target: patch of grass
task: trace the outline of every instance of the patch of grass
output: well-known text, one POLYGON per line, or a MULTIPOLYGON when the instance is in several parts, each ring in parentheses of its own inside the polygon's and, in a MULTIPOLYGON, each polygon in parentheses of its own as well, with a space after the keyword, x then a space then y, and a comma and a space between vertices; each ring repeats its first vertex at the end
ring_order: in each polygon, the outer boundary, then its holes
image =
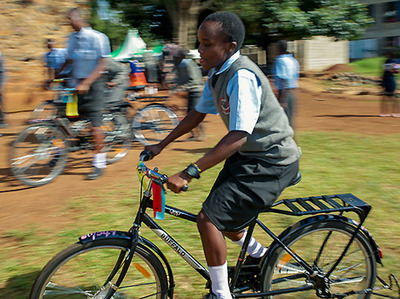
POLYGON ((373 58, 369 58, 356 61, 349 64, 354 70, 355 73, 361 74, 369 76, 375 76, 379 77, 382 76, 383 70, 383 64, 386 58, 382 57, 375 57, 373 58))
MULTIPOLYGON (((372 58, 369 58, 356 61, 349 64, 349 65, 353 67, 355 73, 367 76, 380 77, 382 77, 383 73, 383 65, 386 59, 385 57, 376 57, 372 58)), ((400 83, 400 74, 395 74, 395 77, 398 84, 400 83)))
MULTIPOLYGON (((345 133, 300 132, 296 137, 303 153, 300 160, 302 180, 299 184, 284 191, 280 198, 289 198, 346 193, 351 193, 372 205, 373 209, 365 224, 383 250, 385 257, 383 261, 386 267, 378 269, 380 276, 384 278, 390 273, 398 274, 396 263, 400 257, 400 226, 397 218, 398 201, 400 197, 400 161, 398 157, 400 146, 400 135, 380 136, 369 136, 345 133)), ((59 231, 45 231, 39 228, 33 228, 28 231, 11 231, 2 237, 2 245, 0 249, 0 298, 26 298, 34 279, 40 270, 49 259, 62 249, 75 242, 79 236, 87 233, 109 229, 120 230, 129 229, 138 206, 139 186, 134 171, 113 186, 107 185, 104 189, 72 199, 66 205, 62 218, 72 221, 59 231)), ((173 269, 176 285, 175 298, 200 298, 205 292, 203 279, 164 243, 146 228, 142 228, 142 236, 152 241, 164 252, 173 269)), ((208 193, 222 165, 219 165, 202 174, 201 180, 194 180, 189 187, 189 191, 177 195, 168 191, 167 198, 168 204, 197 213, 208 193)), ((200 262, 204 263, 203 251, 196 225, 166 215, 166 220, 160 222, 167 231, 185 247, 189 249, 200 262)), ((277 235, 288 226, 300 220, 295 217, 284 216, 265 212, 260 217, 277 235)), ((171 164, 160 171, 172 174, 182 169, 190 162, 201 156, 202 152, 179 152, 179 163, 171 159, 171 164)), ((240 248, 228 241, 229 263, 233 264, 240 248)), ((254 234, 267 247, 271 240, 258 230, 254 234)), ((162 156, 148 162, 153 168, 162 156)))

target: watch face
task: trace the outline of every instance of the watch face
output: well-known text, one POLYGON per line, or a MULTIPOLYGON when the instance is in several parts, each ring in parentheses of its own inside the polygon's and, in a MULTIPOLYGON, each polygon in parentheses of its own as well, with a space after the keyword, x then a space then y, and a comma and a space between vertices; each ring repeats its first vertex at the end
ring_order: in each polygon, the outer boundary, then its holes
POLYGON ((187 170, 185 170, 188 175, 193 178, 197 178, 196 179, 200 178, 200 175, 198 170, 197 167, 192 164, 191 164, 185 169, 187 170))

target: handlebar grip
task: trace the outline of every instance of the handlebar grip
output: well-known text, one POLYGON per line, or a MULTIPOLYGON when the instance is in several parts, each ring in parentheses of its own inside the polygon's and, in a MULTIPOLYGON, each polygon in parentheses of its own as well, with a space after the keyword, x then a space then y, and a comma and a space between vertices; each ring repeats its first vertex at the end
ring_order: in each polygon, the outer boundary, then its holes
POLYGON ((143 161, 148 161, 152 159, 153 157, 151 152, 147 150, 143 150, 140 154, 140 160, 143 161))
POLYGON ((183 192, 187 191, 189 187, 187 186, 189 185, 184 185, 181 189, 181 191, 185 191, 183 192))

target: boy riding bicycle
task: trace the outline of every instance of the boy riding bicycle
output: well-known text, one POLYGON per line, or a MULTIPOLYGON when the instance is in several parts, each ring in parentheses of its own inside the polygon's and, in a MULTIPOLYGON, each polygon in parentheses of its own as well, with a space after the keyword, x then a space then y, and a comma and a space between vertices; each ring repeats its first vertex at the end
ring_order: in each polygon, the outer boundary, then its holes
MULTIPOLYGON (((219 114, 229 131, 214 148, 184 170, 168 178, 167 187, 174 192, 178 192, 194 178, 199 179, 200 173, 225 160, 225 164, 218 177, 197 218, 197 222, 212 283, 211 292, 205 298, 232 298, 229 288, 227 269, 227 252, 224 235, 239 245, 243 244, 246 234, 244 229, 249 222, 261 212, 266 211, 284 189, 297 177, 299 149, 293 139, 293 131, 283 110, 274 95, 267 79, 260 69, 246 57, 240 55, 239 51, 243 43, 245 31, 243 23, 235 14, 228 12, 218 12, 208 16, 201 25, 198 31, 200 62, 204 70, 210 70, 202 95, 197 105, 167 137, 158 144, 146 147, 153 155, 157 155, 171 142, 193 129, 204 119, 206 114, 219 114)), ((266 249, 252 237, 247 251, 256 261, 265 254, 266 249)))

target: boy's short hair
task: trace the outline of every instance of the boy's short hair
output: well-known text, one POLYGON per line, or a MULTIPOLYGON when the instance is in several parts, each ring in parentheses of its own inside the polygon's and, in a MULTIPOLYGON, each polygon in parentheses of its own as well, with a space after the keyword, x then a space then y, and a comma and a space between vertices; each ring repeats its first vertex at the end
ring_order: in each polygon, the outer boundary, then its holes
POLYGON ((179 48, 178 48, 171 50, 171 55, 174 57, 181 58, 185 58, 187 54, 187 51, 183 49, 179 48))
POLYGON ((280 40, 276 43, 278 44, 278 49, 280 53, 286 54, 287 52, 287 41, 285 40, 280 40))
POLYGON ((242 47, 245 35, 245 28, 243 23, 241 19, 235 14, 231 12, 223 11, 221 12, 217 12, 207 16, 203 23, 210 21, 220 23, 222 28, 222 32, 228 37, 228 42, 237 42, 237 47, 235 51, 236 53, 242 47))

